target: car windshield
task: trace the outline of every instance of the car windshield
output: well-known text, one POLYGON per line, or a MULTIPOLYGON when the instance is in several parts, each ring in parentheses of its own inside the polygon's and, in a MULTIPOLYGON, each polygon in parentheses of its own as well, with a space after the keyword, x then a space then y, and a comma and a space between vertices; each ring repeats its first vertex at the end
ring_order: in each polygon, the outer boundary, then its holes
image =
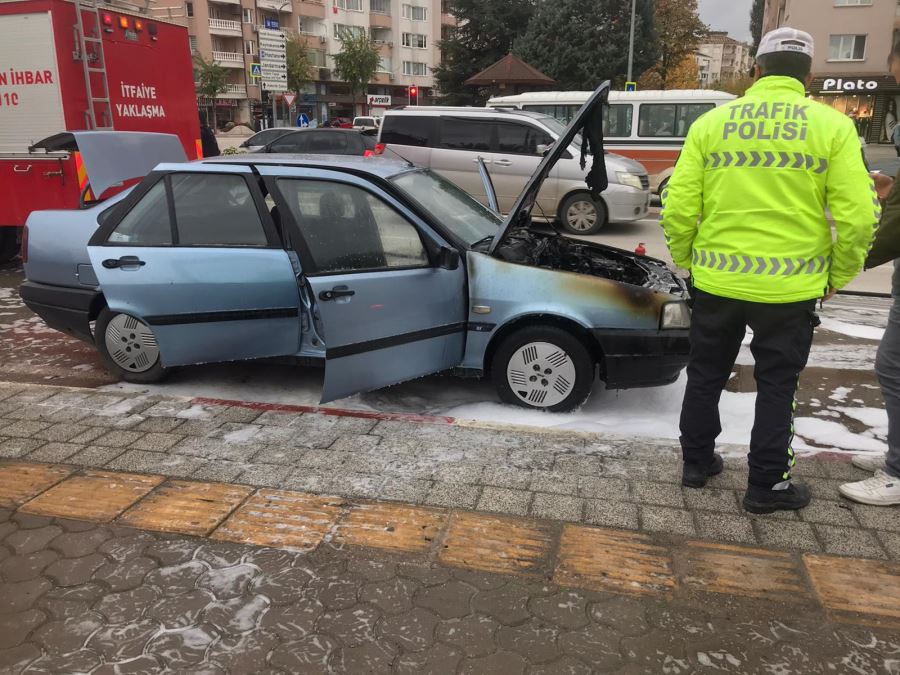
MULTIPOLYGON (((542 115, 537 119, 546 127, 558 138, 562 136, 566 128, 567 127, 554 117, 547 115, 542 115)), ((580 149, 582 145, 582 138, 580 134, 576 134, 573 139, 572 144, 580 149)))
POLYGON ((428 170, 414 170, 394 177, 390 180, 411 198, 434 216, 436 220, 446 227, 459 239, 471 246, 497 234, 502 220, 500 216, 489 209, 451 182, 428 170))

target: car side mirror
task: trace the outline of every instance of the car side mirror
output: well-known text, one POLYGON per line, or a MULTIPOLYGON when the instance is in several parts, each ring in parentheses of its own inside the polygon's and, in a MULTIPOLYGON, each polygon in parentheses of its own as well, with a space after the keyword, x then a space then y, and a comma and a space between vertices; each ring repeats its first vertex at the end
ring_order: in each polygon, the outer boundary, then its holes
POLYGON ((459 251, 453 248, 442 246, 440 249, 438 256, 438 267, 447 270, 454 270, 458 269, 460 262, 460 256, 459 251))

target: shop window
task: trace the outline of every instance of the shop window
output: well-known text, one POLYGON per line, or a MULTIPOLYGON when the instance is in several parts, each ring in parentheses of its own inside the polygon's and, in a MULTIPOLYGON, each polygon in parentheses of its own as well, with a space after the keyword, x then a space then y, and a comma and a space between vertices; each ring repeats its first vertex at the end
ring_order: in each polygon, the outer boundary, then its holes
POLYGON ((867 35, 831 35, 829 43, 829 61, 859 61, 864 60, 865 56, 866 41, 867 35))

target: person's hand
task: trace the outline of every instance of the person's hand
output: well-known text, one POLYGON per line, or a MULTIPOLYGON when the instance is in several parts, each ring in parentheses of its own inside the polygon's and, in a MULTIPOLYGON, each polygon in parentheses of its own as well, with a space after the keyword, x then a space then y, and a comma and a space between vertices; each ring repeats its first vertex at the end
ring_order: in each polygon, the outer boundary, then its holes
POLYGON ((826 302, 831 300, 836 294, 838 289, 833 287, 829 287, 827 292, 823 298, 822 297, 822 302, 826 302))
POLYGON ((878 195, 879 199, 886 200, 893 187, 894 179, 887 175, 877 172, 869 173, 875 184, 876 191, 878 195))

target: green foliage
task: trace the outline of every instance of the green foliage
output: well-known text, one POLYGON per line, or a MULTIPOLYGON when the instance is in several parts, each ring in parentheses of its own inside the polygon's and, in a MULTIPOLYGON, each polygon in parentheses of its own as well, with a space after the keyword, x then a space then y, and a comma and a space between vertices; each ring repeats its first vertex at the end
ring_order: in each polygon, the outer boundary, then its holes
MULTIPOLYGON (((631 16, 631 3, 625 0, 540 0, 526 33, 516 42, 515 53, 523 59, 557 81, 559 90, 592 90, 604 79, 612 80, 617 87, 623 85, 627 69, 629 36, 631 16)), ((636 8, 634 73, 638 74, 653 65, 658 56, 652 0, 638 0, 636 8)))
POLYGON ((369 81, 373 79, 377 70, 380 59, 379 51, 365 31, 357 33, 347 31, 340 36, 341 52, 333 56, 335 66, 334 71, 337 77, 346 83, 355 104, 358 94, 365 91, 369 81))
POLYGON ((307 48, 296 35, 292 35, 287 38, 286 46, 287 84, 290 91, 297 93, 312 79, 311 76, 312 65, 307 48))
POLYGON ((195 54, 194 61, 196 91, 199 96, 212 100, 212 116, 210 122, 212 128, 216 130, 216 108, 215 101, 219 95, 227 91, 228 69, 211 60, 207 61, 199 54, 195 54))
POLYGON ((701 40, 708 33, 708 28, 699 18, 697 0, 656 0, 655 21, 658 31, 659 58, 651 73, 645 73, 643 78, 655 77, 659 83, 659 88, 664 89, 672 87, 669 81, 670 76, 686 58, 692 56, 701 40))
POLYGON ((755 55, 757 49, 762 35, 763 22, 765 10, 765 0, 753 0, 750 15, 750 27, 753 43, 753 54, 755 55))
POLYGON ((434 69, 435 80, 442 104, 459 105, 482 103, 486 98, 486 93, 464 85, 467 79, 496 62, 511 51, 516 40, 525 33, 534 10, 534 0, 449 0, 449 10, 457 20, 457 25, 446 39, 440 41, 439 46, 443 54, 442 63, 434 69))

